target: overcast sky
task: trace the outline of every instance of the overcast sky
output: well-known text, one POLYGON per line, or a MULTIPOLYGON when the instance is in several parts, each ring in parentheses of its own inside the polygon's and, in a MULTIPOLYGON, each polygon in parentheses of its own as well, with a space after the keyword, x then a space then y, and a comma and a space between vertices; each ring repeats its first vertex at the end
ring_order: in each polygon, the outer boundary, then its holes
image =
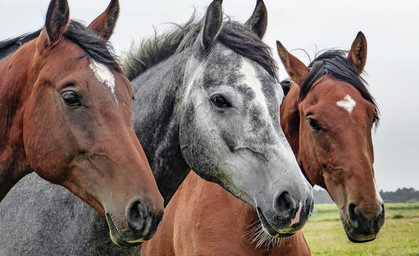
MULTIPOLYGON (((385 190, 394 190, 400 187, 413 187, 419 190, 419 113, 419 85, 418 81, 419 65, 419 0, 296 0, 292 1, 278 0, 264 0, 268 10, 268 28, 264 40, 273 50, 276 60, 275 40, 280 40, 288 50, 308 64, 309 60, 303 52, 295 49, 300 48, 304 49, 312 56, 319 50, 327 48, 336 48, 348 50, 358 31, 362 31, 366 36, 368 43, 368 58, 365 77, 381 111, 381 124, 373 134, 375 154, 375 171, 378 188, 385 190)), ((120 0, 121 11, 115 32, 111 39, 117 54, 122 54, 128 50, 133 41, 138 42, 143 38, 147 38, 154 33, 153 26, 160 32, 169 28, 168 23, 185 23, 196 8, 201 16, 211 0, 155 0, 151 1, 129 0, 120 0)), ((0 40, 33 31, 43 26, 49 0, 0 0, 0 40)), ((70 0, 70 17, 84 22, 88 24, 107 7, 109 0, 70 0)), ((224 0, 223 12, 235 20, 245 22, 253 11, 256 0, 224 0)), ((282 64, 279 63, 281 79, 287 77, 282 64)))

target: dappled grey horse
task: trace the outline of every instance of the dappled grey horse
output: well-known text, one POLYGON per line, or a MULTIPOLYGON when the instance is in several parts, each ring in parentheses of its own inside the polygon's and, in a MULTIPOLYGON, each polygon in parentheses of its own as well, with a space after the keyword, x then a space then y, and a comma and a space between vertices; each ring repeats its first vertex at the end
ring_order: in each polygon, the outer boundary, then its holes
MULTIPOLYGON (((132 107, 134 128, 148 158, 160 190, 167 204, 172 196, 191 169, 205 179, 215 182, 256 209, 265 231, 274 236, 287 236, 294 233, 303 226, 312 211, 313 199, 310 186, 301 173, 279 123, 279 106, 284 95, 276 79, 276 67, 268 48, 257 35, 257 30, 266 30, 266 22, 261 22, 260 12, 256 12, 245 25, 231 21, 224 22, 220 0, 211 3, 204 18, 198 21, 194 19, 170 32, 144 42, 139 50, 130 54, 125 61, 127 75, 133 83, 135 98, 132 107), (300 217, 296 221, 296 212, 300 217)), ((0 253, 8 254, 19 253, 19 248, 27 248, 32 253, 46 252, 55 254, 108 255, 137 254, 139 248, 120 248, 112 246, 108 238, 105 219, 86 207, 69 193, 42 181, 33 185, 23 180, 5 199, 5 204, 0 204, 0 215, 7 215, 0 221, 0 228, 3 232, 0 241, 5 247, 0 253), (22 197, 29 193, 40 193, 39 200, 26 202, 22 197), (17 205, 13 200, 21 200, 17 205)), ((37 179, 33 176, 26 179, 37 179)))

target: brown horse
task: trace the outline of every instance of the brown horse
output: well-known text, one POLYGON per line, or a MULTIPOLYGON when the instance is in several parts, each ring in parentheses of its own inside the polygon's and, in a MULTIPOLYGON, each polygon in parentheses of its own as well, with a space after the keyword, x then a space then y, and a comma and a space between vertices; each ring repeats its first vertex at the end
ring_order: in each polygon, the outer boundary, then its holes
MULTIPOLYGON (((339 207, 344 228, 350 240, 354 242, 366 242, 374 239, 384 221, 384 208, 382 200, 376 190, 373 169, 373 149, 371 137, 371 128, 378 119, 377 107, 359 75, 363 70, 366 60, 366 40, 363 34, 359 33, 352 45, 348 58, 344 58, 341 52, 326 52, 315 59, 309 68, 291 54, 278 42, 277 47, 281 60, 292 80, 296 82, 286 97, 281 107, 281 124, 302 169, 312 185, 316 184, 326 189, 339 207)), ((280 240, 268 236, 261 231, 256 212, 244 203, 236 199, 216 185, 203 180, 191 172, 166 208, 166 217, 160 230, 154 239, 142 245, 144 256, 151 255, 311 255, 310 249, 301 231, 294 236, 280 240)))
POLYGON ((316 184, 326 189, 339 208, 343 226, 348 237, 353 242, 365 242, 374 240, 384 222, 384 204, 378 192, 375 181, 373 165, 374 159, 371 129, 378 120, 378 110, 373 98, 367 89, 360 75, 363 71, 366 62, 367 52, 367 42, 365 36, 359 32, 352 45, 346 59, 342 51, 328 51, 320 55, 307 67, 283 47, 281 43, 277 42, 278 53, 290 77, 297 85, 292 87, 281 107, 281 124, 294 152, 302 170, 312 184, 316 184))
POLYGON ((145 242, 142 247, 143 256, 164 256, 175 255, 190 256, 194 255, 241 256, 290 255, 310 255, 310 249, 301 230, 291 237, 278 239, 268 235, 262 231, 261 225, 255 210, 223 189, 217 184, 206 181, 191 171, 177 191, 165 209, 165 216, 161 227, 152 240, 145 242))
POLYGON ((69 19, 69 10, 67 0, 52 0, 47 12, 45 25, 38 37, 24 45, 0 65, 0 201, 19 179, 33 171, 46 180, 64 186, 106 217, 109 225, 111 238, 116 243, 122 245, 133 245, 150 238, 156 230, 163 214, 163 201, 154 179, 146 157, 134 132, 131 120, 131 101, 133 94, 129 81, 123 73, 107 46, 107 41, 111 35, 119 12, 119 1, 112 1, 107 9, 88 28, 69 19))

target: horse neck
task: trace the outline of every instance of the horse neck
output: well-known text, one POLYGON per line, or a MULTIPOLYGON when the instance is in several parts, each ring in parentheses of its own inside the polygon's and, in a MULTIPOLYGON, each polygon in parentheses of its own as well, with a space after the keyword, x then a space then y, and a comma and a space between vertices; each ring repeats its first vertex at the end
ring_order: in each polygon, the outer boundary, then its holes
POLYGON ((31 59, 27 56, 34 56, 34 51, 27 47, 23 47, 4 62, 0 64, 0 72, 1 76, 0 81, 0 162, 0 200, 4 197, 8 190, 23 176, 31 171, 24 152, 23 139, 23 127, 24 101, 29 97, 33 83, 29 82, 31 78, 27 75, 30 69, 31 59))
POLYGON ((190 168, 183 158, 180 147, 179 137, 180 107, 185 89, 183 85, 184 64, 188 54, 182 53, 168 59, 157 65, 151 68, 136 78, 131 82, 134 88, 135 100, 133 103, 133 121, 136 133, 146 154, 160 191, 165 201, 165 206, 167 204, 189 172, 190 168))
POLYGON ((7 58, 19 48, 19 47, 14 45, 10 47, 9 47, 5 50, 4 51, 0 51, 0 64, 1 64, 7 60, 7 58))
POLYGON ((298 160, 299 142, 299 126, 300 120, 298 106, 299 100, 298 102, 299 96, 299 88, 297 85, 293 85, 283 102, 280 109, 281 109, 280 117, 281 119, 281 125, 283 129, 285 135, 292 149, 298 160))
POLYGON ((0 128, 0 142, 0 148, 6 145, 4 140, 8 140, 8 133, 11 128, 11 124, 13 120, 19 113, 24 103, 24 99, 30 92, 30 86, 28 73, 30 61, 27 56, 34 56, 31 50, 26 47, 23 47, 0 65, 0 97, 1 101, 0 108, 1 113, 0 118, 2 125, 0 128))
POLYGON ((1 49, 0 54, 0 64, 4 62, 14 53, 22 46, 16 43, 15 43, 8 46, 3 49, 1 49))
POLYGON ((6 40, 0 50, 0 64, 3 62, 10 56, 15 52, 24 44, 32 40, 37 37, 40 33, 41 29, 34 32, 27 34, 25 34, 12 40, 6 40))

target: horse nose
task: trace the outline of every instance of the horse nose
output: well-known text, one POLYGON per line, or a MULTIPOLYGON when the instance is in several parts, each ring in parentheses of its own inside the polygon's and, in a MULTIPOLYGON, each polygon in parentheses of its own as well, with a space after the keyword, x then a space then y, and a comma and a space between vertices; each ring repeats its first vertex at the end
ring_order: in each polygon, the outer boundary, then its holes
POLYGON ((137 233, 142 234, 142 237, 146 238, 153 234, 159 225, 162 219, 163 212, 161 212, 154 214, 149 210, 141 200, 135 200, 126 208, 126 218, 129 226, 137 232, 137 233))
POLYGON ((367 220, 372 219, 370 220, 379 219, 384 215, 384 205, 382 204, 378 204, 376 209, 374 210, 376 211, 370 210, 369 218, 367 214, 362 211, 361 207, 360 207, 354 203, 349 203, 348 208, 349 221, 354 228, 356 228, 359 226, 361 227, 363 223, 360 223, 360 220, 367 220))
POLYGON ((130 227, 136 230, 140 230, 145 226, 145 222, 146 220, 149 216, 149 212, 147 208, 138 200, 136 200, 128 206, 127 213, 127 220, 130 227))
POLYGON ((349 221, 353 229, 354 233, 360 236, 365 236, 369 237, 369 236, 377 234, 384 222, 384 204, 378 204, 376 210, 377 211, 373 211, 368 215, 371 217, 367 217, 367 214, 362 211, 361 207, 354 203, 348 203, 348 211, 349 221))
POLYGON ((356 228, 358 227, 358 223, 359 215, 357 211, 356 206, 354 203, 350 203, 348 206, 348 210, 349 220, 352 226, 356 228))
POLYGON ((274 209, 276 214, 281 221, 285 224, 291 226, 295 228, 301 228, 313 212, 314 200, 312 193, 299 192, 291 189, 292 190, 284 190, 278 193, 274 200, 274 209))
POLYGON ((299 204, 296 203, 295 199, 293 199, 288 191, 284 191, 279 193, 279 194, 274 201, 274 208, 277 214, 281 217, 285 219, 289 219, 295 214, 299 207, 299 204))

